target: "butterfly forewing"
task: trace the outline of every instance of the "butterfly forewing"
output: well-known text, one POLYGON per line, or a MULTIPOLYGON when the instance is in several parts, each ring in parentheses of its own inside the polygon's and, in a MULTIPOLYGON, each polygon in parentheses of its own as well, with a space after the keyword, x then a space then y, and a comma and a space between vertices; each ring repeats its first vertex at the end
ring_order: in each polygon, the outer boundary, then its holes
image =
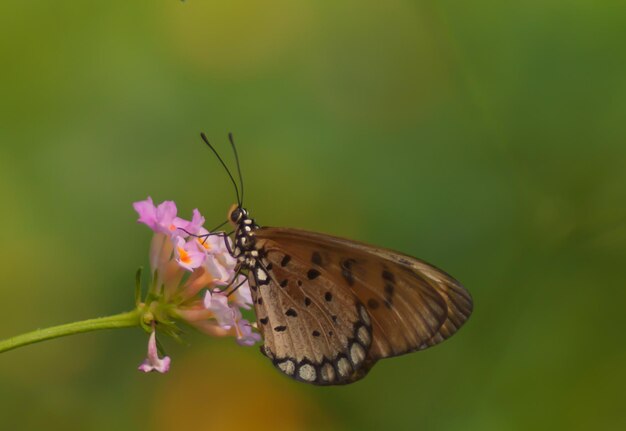
POLYGON ((350 289, 337 289, 334 278, 320 266, 298 253, 289 254, 281 245, 269 239, 258 241, 257 246, 261 253, 261 262, 269 277, 265 282, 263 271, 250 272, 249 281, 252 287, 258 326, 264 337, 265 343, 262 350, 280 371, 298 380, 321 385, 339 384, 351 382, 363 366, 372 340, 371 323, 367 311, 350 289))
MULTIPOLYGON (((442 271, 420 260, 388 250, 322 234, 286 228, 261 228, 256 233, 258 238, 272 244, 277 253, 290 256, 305 265, 294 269, 294 274, 301 276, 311 269, 319 271, 327 289, 340 292, 351 292, 360 304, 364 304, 372 327, 372 342, 363 367, 352 379, 362 376, 366 368, 372 365, 376 360, 425 348, 439 343, 454 333, 468 318, 472 309, 471 297, 457 281, 442 271)), ((303 284, 302 288, 305 293, 316 284, 303 284)))
MULTIPOLYGON (((372 253, 380 258, 396 264, 399 270, 408 274, 414 280, 409 284, 428 285, 438 293, 445 303, 446 313, 445 319, 437 332, 423 344, 419 346, 420 350, 437 344, 453 335, 464 323, 472 313, 473 305, 472 299, 468 291, 455 279, 443 271, 419 259, 386 249, 369 246, 358 242, 349 241, 353 247, 366 253, 372 253)), ((346 241, 339 238, 332 238, 340 243, 346 241)))

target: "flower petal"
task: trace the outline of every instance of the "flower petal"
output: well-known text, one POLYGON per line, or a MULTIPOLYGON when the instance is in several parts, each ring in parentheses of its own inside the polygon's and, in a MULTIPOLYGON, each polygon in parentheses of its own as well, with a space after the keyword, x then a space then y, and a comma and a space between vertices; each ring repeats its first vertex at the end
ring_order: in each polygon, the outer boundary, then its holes
POLYGON ((220 255, 207 255, 204 263, 204 267, 207 272, 213 277, 213 283, 217 285, 228 285, 232 279, 234 275, 234 268, 229 268, 222 264, 219 259, 220 255))
POLYGON ((186 302, 193 298, 203 289, 213 287, 213 276, 207 272, 204 266, 201 266, 195 269, 185 281, 180 293, 184 302, 186 302))
POLYGON ((144 361, 138 368, 140 371, 147 372, 156 371, 160 373, 164 373, 168 371, 170 367, 171 360, 167 355, 162 359, 158 357, 158 351, 156 343, 156 331, 153 330, 149 339, 148 348, 148 353, 147 357, 144 361))
POLYGON ((133 203, 133 207, 139 215, 138 222, 145 224, 153 230, 157 230, 156 208, 154 205, 151 197, 149 197, 143 201, 138 201, 133 203))
POLYGON ((218 291, 207 291, 205 295, 204 302, 205 307, 212 312, 219 325, 225 329, 229 329, 235 325, 238 310, 230 307, 228 303, 228 297, 224 294, 218 291))
POLYGON ((149 259, 152 273, 158 269, 162 273, 164 267, 171 258, 172 250, 172 244, 168 236, 162 233, 154 232, 151 242, 149 259))
POLYGON ((175 243, 175 247, 174 251, 176 260, 180 266, 190 271, 201 266, 206 258, 206 254, 199 250, 198 249, 194 240, 187 242, 181 237, 175 237, 174 241, 175 243))
POLYGON ((237 289, 231 296, 233 304, 245 309, 250 309, 253 303, 250 289, 248 283, 244 275, 239 275, 236 281, 233 282, 233 286, 239 286, 237 289), (243 282, 240 286, 238 285, 243 282))
POLYGON ((251 346, 260 341, 262 337, 257 333, 252 331, 252 325, 248 321, 244 319, 237 320, 237 343, 244 346, 251 346))
POLYGON ((175 233, 177 229, 173 222, 176 217, 177 211, 176 204, 172 201, 165 201, 157 206, 156 211, 156 219, 158 228, 161 232, 170 234, 175 233))
POLYGON ((201 231, 209 233, 201 226, 205 223, 205 218, 201 214, 198 209, 194 209, 193 212, 192 220, 190 221, 177 217, 174 218, 172 222, 174 228, 172 231, 172 236, 179 236, 188 237, 189 235, 196 236, 200 235, 201 231))
POLYGON ((194 209, 193 212, 192 219, 185 228, 187 231, 195 235, 199 233, 205 221, 205 219, 201 214, 198 209, 194 209))

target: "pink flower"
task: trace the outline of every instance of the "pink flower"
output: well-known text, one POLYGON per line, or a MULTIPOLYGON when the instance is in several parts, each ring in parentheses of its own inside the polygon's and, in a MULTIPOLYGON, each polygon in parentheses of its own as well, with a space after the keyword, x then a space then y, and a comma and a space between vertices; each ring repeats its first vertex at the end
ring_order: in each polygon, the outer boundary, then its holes
POLYGON ((237 322, 237 343, 244 346, 252 346, 261 340, 260 334, 252 331, 252 326, 246 319, 242 319, 237 322))
POLYGON ((207 254, 207 258, 204 262, 204 267, 207 272, 212 275, 216 284, 221 285, 227 285, 232 281, 237 261, 231 255, 226 246, 224 241, 228 241, 231 245, 230 237, 225 239, 221 236, 215 235, 205 236, 209 233, 204 228, 196 239, 198 247, 207 254))
POLYGON ((174 252, 176 261, 180 266, 189 271, 191 271, 201 266, 207 255, 198 249, 195 241, 186 242, 182 237, 175 237, 174 241, 175 245, 174 252))
POLYGON ((146 200, 133 203, 133 206, 137 213, 139 213, 139 218, 137 222, 145 224, 153 230, 156 230, 156 209, 150 196, 146 200))
POLYGON ((149 339, 148 348, 148 352, 147 357, 144 361, 138 368, 141 371, 146 372, 156 371, 160 373, 166 373, 169 369, 171 360, 167 355, 163 358, 159 358, 158 353, 156 342, 156 331, 153 330, 149 339))
POLYGON ((235 309, 231 308, 228 303, 228 297, 224 294, 216 290, 215 292, 207 291, 204 300, 204 305, 207 310, 211 311, 218 324, 225 329, 229 329, 236 325, 236 320, 235 309))
POLYGON ((251 292, 244 276, 236 274, 237 262, 228 251, 232 241, 221 233, 208 232, 203 226, 205 219, 195 208, 190 221, 177 217, 177 208, 173 201, 166 201, 156 206, 149 196, 145 201, 134 202, 133 206, 139 215, 139 222, 147 225, 154 233, 150 248, 150 263, 153 279, 145 299, 140 304, 143 310, 143 323, 153 326, 148 345, 148 357, 138 368, 145 372, 153 371, 167 372, 171 361, 169 357, 159 358, 156 343, 155 324, 159 324, 160 332, 175 336, 182 333, 176 322, 181 321, 208 335, 215 336, 234 336, 240 345, 251 346, 262 338, 254 330, 254 326, 242 318, 241 309, 250 309, 252 304, 251 292), (218 290, 217 286, 228 286, 228 294, 218 290))
POLYGON ((233 303, 239 307, 244 309, 249 310, 253 304, 250 289, 245 277, 244 275, 239 275, 235 281, 233 282, 233 286, 239 286, 235 292, 231 295, 233 303))
POLYGON ((232 280, 234 275, 234 267, 225 266, 219 261, 217 256, 213 255, 207 255, 203 263, 203 267, 206 271, 213 279, 213 283, 216 285, 224 286, 229 284, 232 280))
POLYGON ((177 217, 174 220, 174 224, 180 231, 186 235, 202 235, 201 230, 208 232, 202 227, 205 221, 205 219, 200 213, 198 209, 194 209, 192 215, 192 220, 188 221, 177 217))
POLYGON ((195 239, 197 245, 199 249, 209 254, 216 254, 224 252, 225 247, 224 244, 224 240, 222 236, 216 235, 211 235, 205 228, 200 228, 195 239))
POLYGON ((138 222, 146 224, 149 227, 154 231, 160 233, 173 234, 178 230, 174 222, 176 218, 177 210, 175 203, 172 201, 165 201, 156 207, 154 205, 150 196, 144 201, 140 201, 133 204, 135 210, 138 212, 139 216, 138 222))
POLYGON ((218 291, 206 292, 204 303, 206 308, 213 313, 218 323, 222 328, 227 329, 234 328, 237 340, 240 345, 251 346, 262 339, 259 334, 252 331, 252 326, 247 320, 243 319, 239 308, 233 305, 228 303, 228 298, 225 294, 218 291))

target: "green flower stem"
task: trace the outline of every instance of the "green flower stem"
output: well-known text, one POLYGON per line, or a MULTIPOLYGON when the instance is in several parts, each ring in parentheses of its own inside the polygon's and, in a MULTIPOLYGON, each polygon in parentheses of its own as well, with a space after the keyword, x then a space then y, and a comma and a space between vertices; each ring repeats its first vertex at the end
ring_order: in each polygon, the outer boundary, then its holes
POLYGON ((47 340, 80 333, 106 329, 127 328, 127 327, 140 326, 140 322, 143 311, 138 308, 132 311, 110 316, 86 320, 37 330, 10 338, 0 341, 0 353, 20 347, 47 340))

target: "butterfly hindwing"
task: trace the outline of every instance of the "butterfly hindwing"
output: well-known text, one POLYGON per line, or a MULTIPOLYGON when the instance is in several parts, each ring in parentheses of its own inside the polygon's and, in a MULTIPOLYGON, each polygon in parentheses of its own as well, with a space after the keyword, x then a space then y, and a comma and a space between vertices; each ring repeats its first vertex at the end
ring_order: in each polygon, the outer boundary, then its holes
POLYGON ((270 239, 257 242, 261 256, 260 260, 262 267, 256 271, 250 271, 249 276, 257 318, 257 324, 264 337, 265 343, 262 350, 280 371, 298 380, 321 385, 344 384, 352 381, 361 374, 372 339, 370 319, 366 309, 350 289, 337 289, 332 278, 319 266, 297 254, 291 255, 270 239))
MULTIPOLYGON (((425 348, 437 344, 452 335, 468 319, 472 309, 472 300, 466 290, 454 279, 442 271, 418 259, 388 250, 322 234, 286 228, 261 228, 256 233, 258 238, 273 243, 274 247, 286 254, 297 257, 300 262, 315 261, 314 265, 337 291, 350 291, 366 309, 371 319, 373 341, 361 372, 377 360, 425 348)), ((299 268, 294 272, 299 273, 306 268, 299 268)))

